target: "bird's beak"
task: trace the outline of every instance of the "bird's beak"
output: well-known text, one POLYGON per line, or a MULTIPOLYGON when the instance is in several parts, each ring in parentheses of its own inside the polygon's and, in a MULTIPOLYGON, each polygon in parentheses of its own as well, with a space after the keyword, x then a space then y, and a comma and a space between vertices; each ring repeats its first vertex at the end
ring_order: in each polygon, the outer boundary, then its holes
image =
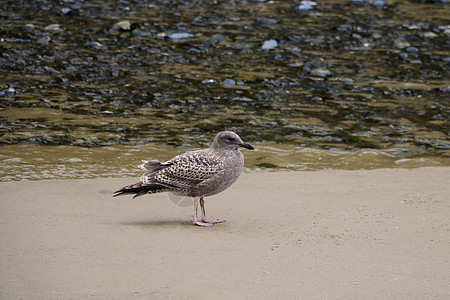
POLYGON ((243 142, 245 143, 239 144, 239 146, 250 150, 254 150, 254 148, 251 144, 247 143, 243 142))

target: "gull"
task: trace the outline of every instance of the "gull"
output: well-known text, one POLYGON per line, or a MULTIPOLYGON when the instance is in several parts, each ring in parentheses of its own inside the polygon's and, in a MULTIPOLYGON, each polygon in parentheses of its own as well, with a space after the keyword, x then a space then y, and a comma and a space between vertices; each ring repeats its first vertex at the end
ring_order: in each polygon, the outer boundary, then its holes
POLYGON ((217 223, 226 222, 223 220, 206 218, 204 197, 215 195, 223 191, 229 187, 237 180, 244 166, 244 156, 240 151, 240 147, 252 150, 255 148, 248 143, 243 142, 241 138, 235 133, 231 131, 222 131, 217 134, 211 148, 194 151, 190 151, 175 157, 165 162, 161 162, 157 160, 144 161, 139 167, 146 171, 140 178, 140 182, 126 186, 114 192, 113 196, 117 196, 127 194, 134 194, 134 198, 148 194, 163 192, 170 192, 179 196, 188 196, 194 198, 194 211, 193 224, 200 226, 211 226, 217 223), (202 216, 201 221, 198 220, 197 213, 199 204, 200 204, 202 216))

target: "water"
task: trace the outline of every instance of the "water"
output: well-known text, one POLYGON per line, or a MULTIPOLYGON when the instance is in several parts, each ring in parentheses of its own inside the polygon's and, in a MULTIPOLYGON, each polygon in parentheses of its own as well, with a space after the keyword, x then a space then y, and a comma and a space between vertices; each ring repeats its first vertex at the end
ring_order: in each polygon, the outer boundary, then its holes
POLYGON ((109 177, 140 175, 135 166, 143 159, 165 159, 188 150, 208 147, 217 132, 226 129, 235 131, 246 141, 256 145, 257 151, 245 153, 247 169, 284 170, 349 169, 449 165, 450 146, 449 105, 449 8, 446 4, 386 1, 386 6, 375 6, 363 1, 318 1, 311 11, 297 11, 297 1, 206 1, 153 1, 83 2, 25 1, 19 5, 14 1, 2 1, 1 7, 0 44, 0 146, 1 180, 109 177), (130 20, 133 27, 151 35, 138 36, 139 32, 124 29, 120 32, 110 31, 115 22, 130 20), (185 39, 170 39, 171 33, 190 33, 192 37, 185 39), (263 51, 262 45, 269 40, 277 40, 277 47, 263 51), (45 36, 51 39, 47 45, 36 42, 45 36), (60 29, 44 28, 51 24, 60 24, 60 29), (235 85, 222 85, 228 79, 235 85))

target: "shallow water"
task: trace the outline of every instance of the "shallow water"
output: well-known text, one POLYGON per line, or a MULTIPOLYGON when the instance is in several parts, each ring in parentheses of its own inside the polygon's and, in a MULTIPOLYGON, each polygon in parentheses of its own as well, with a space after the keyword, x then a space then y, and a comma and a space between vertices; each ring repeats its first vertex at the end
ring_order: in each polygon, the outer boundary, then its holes
POLYGON ((217 132, 226 129, 235 131, 246 141, 256 145, 257 151, 246 151, 246 167, 250 169, 278 170, 283 169, 311 170, 328 168, 345 169, 450 165, 449 112, 450 85, 449 81, 450 47, 449 6, 442 2, 386 1, 386 5, 378 7, 366 1, 318 1, 313 9, 306 12, 298 10, 299 1, 126 1, 109 2, 44 1, 3 1, 0 5, 0 65, 0 152, 1 180, 79 178, 140 175, 135 166, 143 159, 167 159, 184 151, 207 147, 217 132), (116 22, 128 20, 146 36, 127 29, 111 30, 116 22), (277 40, 277 46, 269 50, 262 50, 263 42, 273 39, 277 40), (172 33, 190 33, 190 39, 172 39, 172 33), (227 79, 231 79, 231 85, 222 84, 227 79))

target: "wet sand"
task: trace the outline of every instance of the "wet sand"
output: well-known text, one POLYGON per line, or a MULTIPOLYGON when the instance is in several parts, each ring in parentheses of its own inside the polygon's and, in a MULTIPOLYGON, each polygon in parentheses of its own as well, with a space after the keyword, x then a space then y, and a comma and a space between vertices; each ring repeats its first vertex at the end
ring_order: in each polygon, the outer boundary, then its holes
POLYGON ((130 197, 111 197, 112 191, 138 178, 104 178, 91 180, 0 182, 0 299, 198 299, 202 298, 237 299, 440 299, 450 298, 450 167, 411 169, 381 169, 370 171, 258 172, 245 173, 231 189, 205 200, 208 217, 227 219, 226 223, 209 228, 202 228, 191 225, 192 207, 176 206, 166 194, 150 195, 134 199, 130 197))

